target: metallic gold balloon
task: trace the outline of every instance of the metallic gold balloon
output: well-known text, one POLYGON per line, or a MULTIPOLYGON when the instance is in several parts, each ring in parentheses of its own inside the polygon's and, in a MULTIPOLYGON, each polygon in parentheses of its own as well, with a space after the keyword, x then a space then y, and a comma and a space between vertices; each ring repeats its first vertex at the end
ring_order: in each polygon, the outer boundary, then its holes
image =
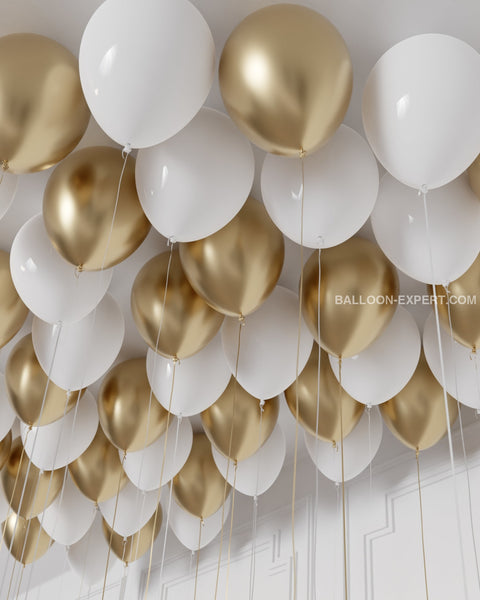
POLYGON ((120 560, 127 564, 129 564, 139 559, 150 549, 152 541, 152 534, 155 541, 161 528, 163 516, 161 506, 159 506, 156 519, 154 514, 150 519, 139 531, 132 535, 125 538, 114 531, 111 528, 104 519, 102 523, 104 535, 109 544, 111 540, 111 549, 120 560))
POLYGON ((43 213, 46 229, 51 241, 59 253, 72 264, 85 270, 97 270, 114 266, 125 259, 139 247, 150 230, 150 224, 143 211, 138 198, 135 181, 135 160, 129 156, 126 163, 121 185, 117 207, 115 211, 117 193, 124 161, 120 150, 109 147, 89 147, 75 152, 58 165, 50 177, 45 190, 43 205, 43 213))
POLYGON ((0 471, 2 470, 8 459, 10 455, 12 443, 12 433, 10 430, 5 437, 0 441, 0 471))
MULTIPOLYGON (((320 439, 331 442, 341 441, 340 400, 340 386, 331 368, 328 355, 325 351, 321 350, 320 373, 320 379, 318 383, 318 371, 319 349, 318 345, 314 343, 310 357, 304 369, 298 379, 298 411, 299 423, 310 433, 315 436, 317 427, 317 391, 319 382, 320 388, 318 407, 318 429, 317 434, 320 439)), ((343 388, 341 394, 343 425, 343 438, 351 432, 362 416, 365 406, 352 398, 343 388)), ((293 383, 285 392, 287 404, 292 414, 296 418, 296 383, 293 383)))
POLYGON ((37 360, 33 346, 31 333, 20 340, 12 350, 7 361, 5 372, 6 383, 9 396, 13 408, 20 419, 29 425, 34 426, 46 425, 59 419, 75 405, 79 396, 83 394, 84 390, 69 392, 60 388, 50 381, 37 360))
POLYGON ((9 254, 0 250, 0 348, 6 345, 12 339, 22 326, 28 314, 28 308, 24 305, 15 288, 12 280, 10 271, 9 254))
POLYGON ((51 39, 31 33, 11 34, 0 39, 0 164, 5 160, 10 171, 17 173, 33 172, 49 168, 60 161, 72 151, 81 139, 88 125, 90 114, 81 89, 77 59, 66 49, 51 39))
MULTIPOLYGON (((385 422, 394 435, 406 446, 415 450, 424 450, 436 444, 447 432, 447 423, 443 390, 430 370, 422 350, 418 365, 410 381, 397 395, 385 403, 380 405, 380 409, 385 422)), ((450 420, 452 426, 458 415, 458 406, 456 400, 448 395, 448 404, 450 420)))
POLYGON ((180 244, 180 256, 185 273, 195 291, 217 311, 230 316, 246 315, 254 311, 272 292, 280 276, 284 260, 284 242, 282 234, 275 226, 261 203, 249 197, 240 212, 226 226, 217 232, 201 240, 180 244))
POLYGON ((342 122, 350 101, 353 80, 351 60, 345 42, 332 23, 315 11, 303 6, 288 4, 280 4, 266 7, 247 16, 234 30, 225 44, 219 67, 220 88, 225 105, 230 115, 242 132, 255 144, 268 152, 289 156, 298 155, 301 150, 312 152, 327 141, 342 122))
MULTIPOLYGON (((173 495, 180 506, 195 516, 205 519, 215 513, 223 505, 225 489, 225 481, 217 468, 213 458, 210 442, 204 433, 194 433, 192 449, 186 463, 173 480, 173 495)), ((227 484, 227 493, 230 488, 227 484)))
POLYGON ((83 454, 69 465, 69 472, 74 482, 83 494, 97 504, 116 496, 118 489, 122 489, 127 484, 127 476, 123 470, 118 451, 109 441, 99 425, 96 434, 91 444, 83 454))
POLYGON ((206 434, 211 443, 222 453, 233 460, 241 461, 254 454, 270 436, 277 422, 279 413, 279 401, 277 397, 265 401, 261 423, 261 431, 259 431, 261 411, 260 400, 251 395, 232 377, 226 389, 215 403, 201 413, 202 424, 206 434), (229 441, 232 433, 231 447, 229 441))
POLYGON ((209 306, 194 290, 188 281, 182 268, 178 251, 172 251, 170 270, 168 270, 170 252, 165 252, 149 260, 137 275, 132 289, 131 302, 132 313, 139 332, 149 346, 163 356, 181 359, 193 355, 209 343, 221 327, 224 317, 209 306), (162 331, 158 337, 160 326, 162 331), (167 270, 169 275, 167 285, 167 270))
POLYGON ((98 404, 100 422, 104 432, 110 441, 119 449, 130 452, 141 450, 152 443, 166 431, 168 413, 157 400, 151 391, 146 372, 146 358, 139 358, 125 361, 117 365, 105 376, 99 393, 98 404))
POLYGON ((467 171, 470 185, 472 189, 480 200, 480 154, 468 169, 467 171))
POLYGON ((30 564, 43 556, 54 542, 41 526, 39 520, 34 518, 27 520, 12 512, 5 522, 4 544, 15 559, 24 565, 30 564))
POLYGON ((378 246, 367 240, 354 237, 339 245, 322 251, 321 256, 320 317, 320 340, 318 340, 318 253, 314 253, 306 263, 304 269, 304 285, 302 298, 303 316, 313 336, 328 353, 340 357, 352 357, 366 348, 381 334, 392 318, 397 306, 395 302, 398 295, 398 276, 395 268, 387 259, 378 246))
POLYGON ((61 490, 65 473, 65 468, 49 471, 41 471, 31 462, 24 451, 22 456, 23 447, 20 436, 13 441, 11 451, 5 466, 1 473, 1 478, 7 500, 11 503, 11 507, 14 512, 22 517, 29 519, 43 512, 55 499, 61 490))

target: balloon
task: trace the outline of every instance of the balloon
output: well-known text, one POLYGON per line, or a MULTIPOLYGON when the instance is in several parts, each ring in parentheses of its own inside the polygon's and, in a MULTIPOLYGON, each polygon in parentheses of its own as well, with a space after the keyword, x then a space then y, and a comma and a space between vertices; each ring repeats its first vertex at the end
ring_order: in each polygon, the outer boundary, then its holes
POLYGON ((24 224, 17 233, 12 245, 10 257, 10 267, 13 282, 22 300, 33 313, 43 320, 52 323, 78 321, 91 312, 104 296, 112 278, 112 269, 95 273, 76 273, 75 268, 58 255, 48 238, 41 215, 36 215, 24 224))
POLYGON ((194 290, 216 310, 230 316, 245 316, 258 308, 272 292, 281 274, 284 258, 284 244, 283 237, 270 219, 263 206, 250 197, 235 218, 219 231, 204 239, 180 245, 180 256, 185 273, 194 290))
POLYGON ((204 348, 194 355, 177 363, 175 373, 174 391, 171 403, 170 399, 173 370, 172 362, 149 349, 147 353, 147 376, 156 398, 166 410, 170 407, 170 412, 176 415, 189 416, 196 414, 206 409, 217 400, 224 391, 231 377, 230 369, 225 357, 220 332, 204 348), (195 392, 191 393, 193 385, 195 392))
MULTIPOLYGON (((366 349, 356 356, 342 360, 342 387, 356 400, 366 405, 377 405, 386 401, 396 395, 408 382, 412 376, 418 363, 421 349, 421 340, 417 325, 412 315, 404 307, 399 306, 390 322, 378 338, 366 349)), ((330 363, 335 376, 339 377, 339 360, 330 355, 330 363)))
POLYGON ((261 176, 262 197, 269 215, 280 230, 289 238, 295 242, 311 248, 330 247, 343 242, 356 233, 365 222, 373 209, 377 197, 379 181, 377 164, 374 156, 365 140, 357 132, 342 124, 329 142, 319 150, 304 159, 304 191, 302 187, 301 166, 297 161, 292 161, 286 157, 267 155, 263 164, 261 176), (304 193, 303 239, 301 233, 302 218, 301 208, 302 193, 304 193))
MULTIPOLYGON (((395 303, 398 292, 398 277, 394 268, 375 244, 363 238, 352 238, 338 246, 321 252, 320 313, 320 346, 329 353, 342 358, 354 356, 369 346, 381 333, 393 317, 396 307, 395 303)), ((302 301, 304 318, 312 334, 318 343, 318 281, 319 275, 318 254, 314 253, 306 263, 304 269, 304 285, 302 301)))
POLYGON ((80 269, 89 271, 109 268, 121 262, 138 248, 150 230, 150 225, 141 207, 136 190, 135 177, 135 160, 128 155, 124 169, 121 151, 115 148, 98 146, 81 149, 67 158, 54 170, 47 183, 43 203, 43 216, 47 233, 53 245, 63 258, 80 269))
POLYGON ((169 138, 179 131, 193 118, 205 101, 212 83, 214 72, 214 43, 207 24, 198 10, 186 0, 139 0, 134 4, 124 0, 108 0, 100 6, 89 20, 81 41, 79 58, 81 83, 90 110, 102 129, 119 144, 140 148, 151 146, 169 138))
POLYGON ((0 471, 2 470, 10 454, 12 442, 12 434, 10 430, 5 437, 0 440, 0 471))
POLYGON ((4 490, 2 485, 0 485, 0 523, 3 523, 11 512, 8 499, 6 498, 4 490))
POLYGON ((197 295, 185 276, 180 261, 179 253, 175 250, 171 254, 171 265, 169 252, 161 253, 147 262, 137 275, 132 290, 131 303, 133 316, 139 332, 150 347, 163 356, 181 359, 189 357, 205 347, 218 331, 223 321, 223 317, 207 305, 205 301, 197 295))
POLYGON ((435 33, 428 33, 407 38, 389 49, 378 61, 371 71, 364 88, 362 108, 363 122, 367 138, 378 159, 389 173, 404 184, 418 189, 424 185, 431 189, 443 186, 461 174, 472 162, 480 151, 480 115, 478 108, 480 101, 480 55, 466 43, 453 37, 435 33))
MULTIPOLYGON (((343 425, 343 437, 347 436, 357 424, 363 413, 364 407, 350 396, 345 390, 341 389, 332 371, 326 352, 322 350, 320 362, 320 380, 318 381, 319 346, 315 343, 308 361, 304 369, 300 374, 298 380, 298 421, 311 434, 316 435, 321 439, 332 442, 341 440, 341 429, 343 425), (340 413, 340 400, 342 404, 340 413), (340 419, 342 414, 342 423, 340 419)), ((297 411, 297 385, 294 381, 285 391, 285 398, 292 414, 296 419, 297 411)))
POLYGON ((279 413, 279 401, 277 396, 265 402, 262 409, 259 400, 247 392, 232 377, 226 389, 214 404, 201 413, 202 425, 209 440, 222 454, 236 461, 241 461, 251 456, 264 444, 271 434, 277 422, 279 413))
POLYGON ((16 175, 4 170, 6 165, 0 165, 0 188, 0 220, 6 214, 11 206, 17 190, 18 178, 16 175))
POLYGON ((22 441, 24 445, 26 454, 39 469, 56 469, 64 467, 76 459, 85 451, 92 441, 96 433, 98 425, 98 413, 95 399, 88 389, 82 397, 78 400, 78 392, 73 394, 78 405, 68 412, 64 417, 50 424, 39 427, 35 427, 30 430, 28 426, 22 423, 20 426, 22 441))
POLYGON ((442 188, 429 192, 427 202, 429 229, 426 228, 424 205, 423 200, 410 189, 386 174, 381 180, 379 196, 371 217, 372 225, 376 240, 385 254, 398 268, 409 276, 423 282, 444 284, 457 278, 468 269, 480 251, 480 239, 477 233, 480 227, 480 203, 469 187, 466 176, 462 176, 442 188), (451 225, 454 217, 456 226, 451 225), (433 261, 433 273, 431 257, 433 261))
POLYGON ((20 438, 16 438, 13 442, 8 460, 0 475, 6 496, 10 501, 11 509, 17 514, 27 519, 37 516, 54 501, 62 488, 65 469, 59 469, 52 471, 46 471, 40 470, 28 460, 23 451, 22 443, 20 438))
POLYGON ((104 378, 99 394, 98 406, 101 425, 108 439, 118 448, 126 452, 138 451, 149 445, 166 431, 168 413, 157 401, 152 392, 147 378, 145 358, 138 358, 125 361, 115 366, 104 378))
POLYGON ((211 108, 202 108, 190 123, 174 137, 159 145, 139 152, 136 170, 137 189, 142 207, 153 226, 167 238, 182 242, 197 240, 212 234, 227 224, 237 213, 245 202, 252 186, 254 174, 254 156, 250 145, 227 116, 211 108))
POLYGON ((146 491, 154 490, 170 481, 180 470, 184 465, 191 451, 193 438, 192 427, 188 418, 179 419, 172 417, 168 432, 159 437, 154 443, 140 451, 128 453, 124 462, 124 469, 132 483, 140 489, 146 491), (167 443, 165 450, 165 435, 167 443))
POLYGON ((5 377, 9 398, 15 412, 21 420, 31 426, 40 426, 47 425, 61 418, 74 406, 77 400, 78 393, 71 393, 57 386, 53 382, 48 380, 47 374, 43 371, 37 359, 35 354, 31 335, 27 335, 18 342, 10 353, 6 366, 5 377))
POLYGON ((7 35, 0 40, 0 163, 5 160, 10 171, 17 173, 33 172, 47 169, 60 161, 72 151, 81 139, 88 125, 90 114, 81 89, 76 58, 62 46, 48 38, 30 33, 7 35))
POLYGON ((0 439, 4 439, 14 424, 16 418, 16 414, 13 409, 11 403, 8 398, 8 393, 4 375, 0 372, 0 439))
POLYGON ((110 443, 99 426, 91 444, 81 456, 69 464, 69 472, 74 482, 83 494, 93 502, 100 503, 116 495, 118 490, 123 488, 127 482, 127 477, 123 470, 117 449, 110 443))
POLYGON ((193 515, 204 519, 212 515, 222 506, 224 499, 230 488, 218 470, 213 459, 211 445, 205 434, 201 433, 194 433, 191 452, 185 464, 179 472, 173 479, 173 495, 178 504, 193 515))
POLYGON ((0 348, 6 345, 15 335, 21 328, 28 314, 28 309, 21 300, 14 285, 10 271, 9 257, 8 253, 0 250, 0 348))
MULTIPOLYGON (((424 450, 436 444, 447 432, 447 423, 443 389, 432 374, 422 351, 416 371, 406 386, 394 397, 379 407, 385 422, 393 434, 406 446, 415 450, 424 450)), ((452 397, 448 395, 448 408, 451 426, 454 423, 458 415, 457 403, 452 397)))
POLYGON ((228 483, 233 486, 235 482, 235 489, 244 494, 255 497, 264 493, 271 487, 278 477, 283 466, 286 454, 286 440, 280 425, 276 425, 271 435, 259 449, 250 457, 237 463, 234 468, 228 466, 228 459, 219 452, 216 448, 212 447, 213 456, 217 467, 224 478, 226 478, 228 469, 228 483))
POLYGON ((475 194, 480 200, 480 153, 470 166, 467 171, 470 186, 475 194))
MULTIPOLYGON (((249 393, 258 399, 267 399, 278 395, 294 381, 296 376, 298 321, 298 296, 293 292, 278 285, 265 303, 253 314, 248 317, 242 326, 237 378, 241 386, 249 393)), ((227 359, 232 373, 236 372, 238 341, 240 325, 236 319, 226 319, 222 332, 222 338, 227 359)), ((312 348, 313 341, 306 325, 302 320, 298 371, 301 372, 306 364, 312 348)))
POLYGON ((16 560, 24 565, 30 564, 42 557, 51 546, 52 541, 48 535, 41 526, 39 521, 36 517, 29 520, 13 513, 7 518, 4 529, 4 542, 9 551, 16 560))
MULTIPOLYGON (((344 465, 344 482, 352 479, 361 473, 371 462, 377 453, 380 446, 383 434, 383 427, 382 420, 378 407, 373 407, 369 413, 365 411, 357 425, 343 441, 344 465)), ((340 444, 333 445, 322 441, 305 431, 305 441, 308 453, 316 466, 326 477, 337 483, 342 482, 341 449, 340 444)))
POLYGON ((348 51, 340 34, 328 20, 318 13, 306 7, 287 4, 266 7, 251 14, 240 23, 227 40, 221 57, 219 69, 220 89, 227 110, 242 132, 259 147, 268 152, 290 156, 299 154, 301 150, 312 152, 329 139, 341 123, 348 107, 352 89, 352 68, 348 51))

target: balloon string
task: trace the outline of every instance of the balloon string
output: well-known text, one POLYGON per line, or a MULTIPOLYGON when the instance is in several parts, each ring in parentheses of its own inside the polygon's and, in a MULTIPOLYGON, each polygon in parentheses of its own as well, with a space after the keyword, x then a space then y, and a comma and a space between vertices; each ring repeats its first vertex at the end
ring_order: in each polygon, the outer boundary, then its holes
MULTIPOLYGON (((89 555, 89 551, 92 538, 93 526, 92 524, 87 534, 87 545, 85 553, 80 584, 78 595, 78 600, 81 598, 82 591, 85 578, 87 562, 87 559, 89 555)), ((100 511, 97 503, 96 505, 96 511, 100 511)))
POLYGON ((339 394, 340 416, 340 430, 341 470, 342 504, 342 517, 343 539, 343 552, 344 574, 344 586, 345 600, 348 600, 348 574, 347 553, 346 522, 346 506, 345 483, 344 454, 344 441, 343 418, 343 399, 342 376, 342 356, 339 359, 339 394))
POLYGON ((2 160, 0 164, 1 168, 0 177, 0 185, 2 184, 4 177, 5 173, 9 170, 9 165, 7 160, 2 160))
POLYGON ((204 523, 204 522, 203 518, 200 518, 199 527, 199 531, 198 544, 196 562, 195 576, 194 589, 194 600, 196 600, 197 591, 198 575, 200 555, 201 543, 202 531, 204 523))
MULTIPOLYGON (((119 595, 119 600, 123 600, 125 599, 127 583, 128 579, 128 563, 126 560, 124 564, 124 569, 122 578, 121 583, 119 595)), ((123 560, 125 554, 126 548, 126 538, 124 539, 122 559, 123 560)))
POLYGON ((229 581, 230 569, 231 547, 232 540, 235 505, 236 480, 237 474, 237 459, 234 462, 234 476, 232 492, 232 503, 230 525, 229 539, 228 543, 227 562, 226 587, 226 594, 225 598, 228 600, 229 592, 229 581))
POLYGON ((423 557, 424 577, 425 584, 426 600, 428 600, 429 596, 427 575, 426 554, 425 550, 424 527, 423 511, 422 494, 421 488, 420 469, 419 454, 419 450, 417 447, 416 453, 417 475, 418 490, 419 500, 420 518, 421 530, 422 552, 423 557))
POLYGON ((10 593, 14 576, 15 571, 16 569, 17 563, 18 562, 14 561, 13 567, 10 579, 7 595, 6 600, 9 600, 10 596, 10 593))
MULTIPOLYGON (((18 600, 20 592, 21 585, 22 583, 23 577, 25 570, 25 565, 23 564, 20 574, 19 582, 18 583, 16 597, 15 595, 16 600, 18 600)), ((28 589, 27 592, 28 594, 28 589)))
MULTIPOLYGON (((371 418, 371 414, 372 406, 368 404, 366 408, 368 419, 368 439, 369 457, 373 456, 372 455, 372 437, 371 418)), ((370 505, 373 506, 373 501, 372 503, 373 497, 373 460, 370 460, 369 467, 369 489, 370 505)))

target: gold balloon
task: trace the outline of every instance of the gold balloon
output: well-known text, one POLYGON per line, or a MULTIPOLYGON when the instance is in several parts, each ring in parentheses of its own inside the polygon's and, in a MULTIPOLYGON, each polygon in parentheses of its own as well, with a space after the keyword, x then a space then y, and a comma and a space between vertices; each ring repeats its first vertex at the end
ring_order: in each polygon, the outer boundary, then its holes
POLYGON ((51 39, 31 33, 10 35, 0 38, 0 163, 5 161, 10 171, 17 173, 33 172, 49 168, 60 161, 72 151, 81 139, 88 125, 90 114, 81 89, 77 59, 66 49, 51 39))
MULTIPOLYGON (((204 433, 194 433, 192 449, 186 463, 173 480, 173 494, 178 504, 187 511, 197 517, 205 519, 215 513, 223 505, 226 482, 218 470, 213 458, 210 442, 204 433)), ((227 484, 226 490, 227 494, 231 486, 227 484)))
POLYGON ((43 512, 55 499, 61 490, 65 473, 65 468, 49 471, 41 471, 31 462, 24 451, 22 456, 23 448, 21 438, 17 437, 13 442, 10 454, 4 468, 1 473, 1 478, 7 500, 11 503, 11 507, 14 512, 22 517, 29 519, 43 512))
MULTIPOLYGON (((385 422, 394 435, 406 446, 415 450, 424 450, 436 444, 447 432, 447 423, 443 390, 428 367, 423 351, 422 351, 418 365, 408 384, 395 396, 385 403, 380 405, 380 409, 385 422)), ((455 421, 458 415, 458 406, 456 401, 448 394, 448 406, 451 426, 455 421)))
POLYGON ((469 181, 471 187, 473 191, 477 196, 480 200, 480 154, 471 165, 468 169, 468 173, 469 181))
POLYGON ((50 177, 46 187, 43 204, 43 213, 46 230, 57 251, 68 261, 81 269, 89 271, 112 267, 125 259, 139 247, 150 230, 150 224, 143 211, 138 198, 135 181, 135 160, 129 156, 126 163, 116 209, 116 198, 123 164, 122 151, 109 147, 90 147, 75 152, 58 165, 50 177))
POLYGON ((32 337, 31 333, 20 340, 12 350, 8 358, 5 371, 6 384, 10 400, 14 410, 20 419, 31 426, 40 426, 49 424, 59 419, 75 405, 79 396, 83 394, 84 390, 69 393, 54 384, 43 371, 36 357, 32 341, 32 337))
POLYGON ((165 252, 153 258, 145 264, 138 274, 132 287, 131 305, 133 317, 140 334, 151 348, 163 356, 182 359, 194 354, 208 344, 221 327, 224 317, 209 306, 194 290, 188 281, 183 271, 178 251, 172 253, 167 285, 167 275, 170 252, 165 252), (162 331, 158 337, 160 326, 162 331))
POLYGON ((4 526, 4 542, 6 547, 15 559, 24 565, 30 564, 43 556, 54 542, 41 526, 39 520, 35 518, 27 520, 16 514, 12 513, 7 519, 4 526))
POLYGON ((5 437, 0 441, 0 471, 2 470, 8 459, 10 455, 12 444, 12 433, 10 430, 5 437))
POLYGON ((9 254, 0 250, 0 348, 6 345, 12 339, 22 326, 28 314, 28 308, 24 305, 15 288, 11 277, 9 259, 9 254))
POLYGON ((111 540, 111 549, 118 558, 125 563, 129 564, 139 559, 150 549, 152 541, 152 535, 155 540, 160 530, 163 518, 161 506, 159 506, 157 515, 155 520, 155 512, 150 519, 139 531, 132 535, 125 538, 111 529, 111 528, 105 520, 102 521, 104 535, 109 545, 111 540))
POLYGON ((329 354, 344 358, 354 356, 366 348, 381 334, 395 313, 399 285, 396 269, 387 259, 378 246, 367 240, 360 238, 351 238, 342 244, 322 251, 321 256, 320 313, 320 340, 318 340, 318 253, 314 253, 306 263, 304 269, 304 285, 302 297, 303 316, 313 336, 329 354))
MULTIPOLYGON (((320 365, 320 391, 318 405, 318 429, 317 434, 319 438, 329 442, 341 441, 340 401, 340 386, 331 368, 327 352, 322 350, 320 365)), ((316 435, 317 423, 317 400, 319 347, 315 342, 308 361, 298 380, 298 413, 299 423, 312 435, 316 435)), ((352 398, 343 388, 341 392, 343 431, 343 437, 347 436, 357 424, 363 413, 365 406, 352 398)), ((287 404, 292 414, 296 418, 296 383, 293 383, 285 392, 287 404)))
POLYGON ((97 504, 116 496, 118 490, 123 488, 127 482, 127 476, 123 470, 118 451, 109 441, 99 425, 96 434, 91 444, 83 454, 69 465, 69 472, 74 482, 83 494, 97 504))
POLYGON ((277 397, 265 401, 259 436, 260 418, 261 414, 260 401, 242 388, 233 376, 226 389, 217 401, 201 413, 202 424, 206 434, 211 443, 223 454, 233 460, 241 461, 254 454, 265 442, 270 436, 278 420, 279 408, 279 401, 277 397), (230 436, 232 442, 230 447, 230 436))
POLYGON ((117 365, 105 376, 99 393, 98 406, 100 422, 104 432, 110 441, 119 449, 130 452, 141 450, 152 443, 166 431, 168 412, 161 406, 151 391, 146 372, 146 358, 139 358, 125 361, 117 365))
POLYGON ((180 256, 185 273, 195 291, 217 311, 230 316, 244 316, 254 311, 272 292, 280 276, 284 260, 284 243, 283 236, 270 219, 263 205, 249 197, 240 211, 226 226, 217 232, 201 240, 180 244, 180 256))
POLYGON ((229 114, 240 129, 252 142, 268 152, 290 156, 298 155, 300 151, 313 152, 330 138, 342 122, 350 101, 353 80, 351 60, 345 42, 332 23, 315 11, 303 6, 288 4, 280 4, 266 7, 247 16, 234 30, 225 44, 219 67, 219 78, 222 97, 229 114))

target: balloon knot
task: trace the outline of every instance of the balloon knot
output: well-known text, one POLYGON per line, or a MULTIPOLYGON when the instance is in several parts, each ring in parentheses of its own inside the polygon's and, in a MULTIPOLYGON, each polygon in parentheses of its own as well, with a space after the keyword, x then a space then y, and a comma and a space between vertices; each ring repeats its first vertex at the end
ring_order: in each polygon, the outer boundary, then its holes
POLYGON ((172 249, 177 240, 176 240, 175 236, 170 236, 167 241, 167 246, 170 247, 171 245, 172 249))
POLYGON ((265 400, 261 399, 259 404, 261 412, 263 413, 264 412, 265 400))
POLYGON ((335 440, 332 441, 332 446, 335 451, 337 448, 337 444, 335 440))
POLYGON ((177 356, 176 355, 172 357, 172 361, 174 364, 175 365, 180 363, 180 362, 177 356))
POLYGON ((366 407, 367 411, 369 411, 370 412, 372 408, 372 404, 367 404, 366 407))
POLYGON ((123 159, 127 158, 130 153, 131 153, 132 149, 131 145, 128 142, 123 149, 122 152, 122 157, 123 159))
POLYGON ((179 413, 177 416, 177 417, 179 424, 179 426, 182 422, 183 417, 182 413, 179 413))
POLYGON ((84 269, 83 265, 77 265, 75 269, 75 277, 78 279, 80 275, 81 271, 82 273, 84 269))
POLYGON ((72 390, 67 390, 66 393, 66 397, 67 401, 69 401, 71 397, 72 392, 70 391, 72 390))
POLYGON ((324 245, 324 240, 323 236, 319 235, 318 237, 317 235, 318 249, 323 249, 324 245))
POLYGON ((418 192, 418 196, 427 195, 428 191, 428 187, 426 184, 422 184, 419 189, 418 192))
POLYGON ((302 159, 305 157, 306 153, 306 152, 302 147, 299 152, 299 156, 301 160, 302 159))
POLYGON ((2 160, 0 164, 3 171, 5 171, 5 172, 9 170, 9 164, 7 160, 2 160))
POLYGON ((238 320, 241 326, 244 326, 245 322, 245 317, 241 312, 238 318, 238 320))
POLYGON ((258 497, 256 494, 253 498, 254 503, 255 507, 258 507, 258 497))

